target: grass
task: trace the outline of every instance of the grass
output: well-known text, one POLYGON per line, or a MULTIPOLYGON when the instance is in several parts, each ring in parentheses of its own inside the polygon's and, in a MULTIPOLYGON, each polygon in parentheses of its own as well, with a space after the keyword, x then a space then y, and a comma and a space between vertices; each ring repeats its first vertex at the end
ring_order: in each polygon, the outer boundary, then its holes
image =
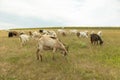
MULTIPOLYGON (((56 52, 55 56, 55 60, 52 60, 52 51, 44 51, 43 60, 43 62, 36 60, 36 56, 35 54, 36 50, 37 42, 31 40, 23 47, 20 46, 20 42, 18 37, 10 38, 7 37, 7 32, 5 31, 0 31, 0 80, 120 80, 120 45, 119 43, 120 39, 119 34, 120 36, 120 30, 118 29, 113 29, 115 30, 109 29, 102 29, 103 33, 103 35, 102 37, 104 41, 104 45, 101 46, 91 45, 89 39, 83 38, 77 38, 77 36, 71 35, 69 34, 65 37, 58 35, 61 41, 68 45, 69 45, 69 52, 67 57, 66 58, 62 56, 59 52, 56 52)), ((96 32, 100 29, 94 29, 96 32)), ((86 30, 90 31, 93 29, 88 29, 86 30)))

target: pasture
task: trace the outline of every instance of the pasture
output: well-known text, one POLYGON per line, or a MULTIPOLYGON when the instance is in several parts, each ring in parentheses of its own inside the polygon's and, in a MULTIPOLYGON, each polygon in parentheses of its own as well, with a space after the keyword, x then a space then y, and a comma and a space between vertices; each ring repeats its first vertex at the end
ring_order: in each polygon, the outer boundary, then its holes
MULTIPOLYGON (((100 29, 103 33, 102 38, 104 42, 103 46, 97 45, 92 45, 90 42, 90 38, 79 38, 75 35, 67 34, 67 36, 63 36, 58 34, 58 38, 64 43, 69 46, 69 52, 66 58, 59 53, 61 52, 56 52, 55 56, 55 60, 52 60, 52 51, 44 51, 43 59, 43 63, 42 61, 36 59, 36 53, 37 41, 31 40, 24 46, 22 48, 20 45, 20 41, 18 37, 8 38, 7 33, 9 32, 0 30, 0 80, 120 80, 120 29, 100 29)), ((81 30, 86 30, 90 31, 94 30, 96 32, 100 30, 98 29, 78 29, 81 30)), ((23 31, 27 31, 26 32, 30 30, 31 29, 23 31)), ((39 29, 33 29, 35 30, 33 31, 37 30, 39 29)), ((58 29, 54 29, 55 31, 58 29)), ((67 31, 70 29, 66 29, 67 31)), ((18 30, 17 30, 15 31, 20 31, 18 30)))

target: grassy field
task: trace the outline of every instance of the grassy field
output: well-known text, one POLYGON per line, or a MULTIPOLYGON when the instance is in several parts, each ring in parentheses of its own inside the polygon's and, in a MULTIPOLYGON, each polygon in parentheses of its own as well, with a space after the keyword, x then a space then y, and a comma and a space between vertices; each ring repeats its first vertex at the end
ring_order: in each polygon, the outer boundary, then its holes
MULTIPOLYGON (((53 60, 52 59, 52 51, 44 51, 45 54, 43 56, 43 62, 36 60, 36 53, 35 55, 37 43, 38 42, 31 40, 23 47, 20 46, 20 41, 18 37, 10 38, 7 37, 7 32, 5 31, 0 31, 0 80, 120 80, 120 29, 102 29, 103 34, 102 37, 104 44, 101 46, 91 45, 90 43, 90 39, 82 38, 78 38, 74 35, 71 35, 69 34, 65 37, 58 35, 61 41, 69 45, 69 52, 66 60, 59 52, 56 52, 55 57, 57 59, 53 60)), ((95 29, 93 30, 97 32, 100 29, 95 29)), ((88 29, 86 30, 90 31, 93 29, 88 29)))

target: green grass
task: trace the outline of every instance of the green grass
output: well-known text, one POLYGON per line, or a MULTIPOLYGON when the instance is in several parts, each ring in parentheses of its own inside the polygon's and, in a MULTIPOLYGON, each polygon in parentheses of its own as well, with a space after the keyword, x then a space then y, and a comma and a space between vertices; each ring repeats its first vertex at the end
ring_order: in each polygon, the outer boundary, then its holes
MULTIPOLYGON (((119 45, 120 37, 120 30, 114 29, 115 30, 109 29, 102 29, 103 33, 103 35, 102 37, 104 41, 104 43, 102 46, 98 45, 94 45, 90 44, 90 39, 82 38, 77 38, 77 36, 68 34, 66 37, 64 37, 58 34, 59 39, 66 44, 69 45, 69 52, 67 57, 66 58, 61 54, 58 52, 56 52, 55 56, 55 60, 52 60, 52 51, 44 51, 43 60, 43 62, 39 61, 41 60, 36 60, 36 55, 35 55, 37 44, 38 43, 32 40, 31 40, 23 47, 20 46, 20 42, 18 37, 10 38, 7 37, 7 32, 3 31, 0 31, 0 80, 120 80, 120 43, 119 45)), ((92 31, 92 29, 87 29, 88 31, 92 31)), ((96 32, 100 29, 94 29, 96 32)))

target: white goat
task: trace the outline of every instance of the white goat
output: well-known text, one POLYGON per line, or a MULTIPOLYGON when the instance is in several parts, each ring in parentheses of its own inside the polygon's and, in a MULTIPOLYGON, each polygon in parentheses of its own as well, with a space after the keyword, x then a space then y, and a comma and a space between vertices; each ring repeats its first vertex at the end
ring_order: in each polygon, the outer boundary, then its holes
POLYGON ((30 36, 26 34, 21 34, 20 36, 21 44, 22 46, 26 44, 27 40, 28 42, 30 38, 30 36))
POLYGON ((80 37, 84 37, 88 38, 88 32, 79 32, 77 33, 78 35, 76 36, 80 37))
POLYGON ((48 35, 44 35, 39 39, 38 44, 38 48, 36 54, 38 61, 40 57, 42 62, 42 55, 41 51, 43 51, 46 47, 53 50, 53 60, 54 58, 54 54, 57 49, 61 50, 65 57, 66 54, 67 56, 67 47, 66 49, 65 45, 61 44, 63 43, 61 42, 57 39, 51 38, 52 37, 48 35))

